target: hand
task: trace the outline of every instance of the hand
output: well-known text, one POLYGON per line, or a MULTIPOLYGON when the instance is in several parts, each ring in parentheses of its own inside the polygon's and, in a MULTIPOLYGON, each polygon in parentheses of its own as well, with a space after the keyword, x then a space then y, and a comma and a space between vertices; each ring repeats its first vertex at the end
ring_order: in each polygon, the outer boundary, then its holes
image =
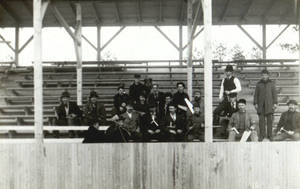
POLYGON ((181 134, 183 131, 181 129, 177 129, 177 133, 181 134))
POLYGON ((277 108, 277 104, 274 104, 273 106, 273 110, 276 110, 277 108))
POLYGON ((176 132, 173 130, 169 130, 169 132, 176 135, 176 132))
POLYGON ((279 131, 278 130, 277 135, 279 135, 283 132, 279 131))
POLYGON ((160 129, 158 129, 154 132, 156 133, 160 133, 160 129))
POLYGON ((152 130, 148 130, 148 134, 149 132, 152 136, 154 133, 152 130))
POLYGON ((288 131, 287 134, 292 135, 294 135, 295 132, 293 131, 288 131))
POLYGON ((225 93, 227 95, 231 94, 230 93, 230 91, 225 90, 224 94, 225 93))
POLYGON ((254 106, 256 110, 258 109, 258 105, 256 103, 254 106))

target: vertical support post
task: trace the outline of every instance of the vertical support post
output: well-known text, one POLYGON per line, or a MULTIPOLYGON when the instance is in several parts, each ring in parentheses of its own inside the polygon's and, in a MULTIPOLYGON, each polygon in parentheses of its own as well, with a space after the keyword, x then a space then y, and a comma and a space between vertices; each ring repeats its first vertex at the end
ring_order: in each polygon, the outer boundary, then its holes
POLYGON ((180 65, 184 64, 183 63, 182 61, 183 59, 183 43, 182 36, 183 38, 182 33, 182 25, 180 25, 179 28, 179 55, 180 65))
POLYGON ((14 48, 15 56, 15 65, 18 66, 19 64, 19 30, 20 30, 19 26, 16 26, 15 31, 15 50, 14 48))
POLYGON ((213 95, 212 86, 212 76, 213 78, 212 71, 212 43, 211 39, 212 25, 212 0, 203 0, 203 5, 202 5, 204 13, 204 67, 204 93, 205 115, 205 142, 213 142, 213 136, 212 132, 213 132, 212 128, 213 122, 212 118, 213 106, 212 102, 213 95))
POLYGON ((101 61, 101 26, 99 25, 97 25, 97 61, 101 61))
POLYGON ((44 170, 43 141, 43 78, 42 55, 42 0, 33 0, 33 9, 34 7, 33 15, 34 37, 34 123, 35 129, 34 133, 36 142, 36 173, 35 178, 36 184, 36 188, 40 189, 44 189, 44 170))
POLYGON ((193 15, 192 15, 193 13, 192 0, 188 0, 187 3, 187 20, 188 42, 188 46, 187 55, 188 59, 187 64, 187 91, 190 98, 192 98, 192 66, 193 68, 192 56, 193 44, 192 33, 193 15))
POLYGON ((82 104, 82 20, 81 5, 78 3, 76 3, 76 25, 75 38, 74 42, 76 55, 77 63, 77 103, 80 107, 82 104))
POLYGON ((295 2, 298 4, 296 4, 297 10, 297 19, 298 23, 297 23, 298 25, 298 29, 299 27, 298 32, 298 43, 299 49, 298 47, 299 54, 299 58, 298 62, 299 66, 298 73, 298 87, 299 85, 298 92, 300 88, 300 3, 299 1, 295 2))
POLYGON ((263 24, 262 27, 262 50, 263 58, 265 61, 267 52, 266 37, 266 24, 263 24))

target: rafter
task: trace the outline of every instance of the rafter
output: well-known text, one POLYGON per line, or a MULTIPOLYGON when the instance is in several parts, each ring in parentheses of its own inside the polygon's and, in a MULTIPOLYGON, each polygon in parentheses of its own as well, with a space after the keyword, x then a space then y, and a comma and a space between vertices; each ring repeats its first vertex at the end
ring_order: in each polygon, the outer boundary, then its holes
POLYGON ((22 1, 24 5, 30 14, 32 17, 33 15, 33 9, 32 0, 29 2, 28 0, 24 0, 22 1))
POLYGON ((268 4, 268 5, 265 10, 261 17, 262 17, 262 20, 265 21, 268 14, 274 5, 274 3, 275 5, 278 0, 271 0, 268 4))
POLYGON ((121 21, 120 15, 119 4, 117 0, 114 1, 115 5, 115 13, 117 22, 120 23, 121 21))
POLYGON ((0 4, 1 6, 10 16, 17 24, 20 24, 20 20, 21 21, 19 17, 16 13, 6 2, 2 0, 1 2, 0 0, 0 4))
POLYGON ((221 14, 219 18, 219 21, 223 21, 225 16, 226 16, 227 11, 231 0, 226 0, 225 5, 221 14))
POLYGON ((141 4, 141 0, 137 0, 137 18, 138 22, 142 22, 142 15, 141 4))
POLYGON ((184 0, 180 0, 179 7, 178 21, 181 25, 182 24, 184 17, 184 13, 183 15, 184 11, 184 3, 185 5, 184 0))
POLYGON ((246 20, 245 19, 252 5, 254 0, 248 0, 248 3, 245 10, 243 12, 242 16, 240 17, 240 21, 246 20))
POLYGON ((97 24, 100 24, 101 22, 101 18, 99 13, 96 7, 96 5, 93 1, 91 5, 92 5, 92 8, 94 12, 97 24))

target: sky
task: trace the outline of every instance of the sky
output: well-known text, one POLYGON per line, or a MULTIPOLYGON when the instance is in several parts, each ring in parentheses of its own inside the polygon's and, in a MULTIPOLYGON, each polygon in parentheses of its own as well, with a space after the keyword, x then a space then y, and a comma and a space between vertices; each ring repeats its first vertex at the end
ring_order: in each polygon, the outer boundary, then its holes
MULTIPOLYGON (((178 51, 153 27, 148 27, 143 26, 139 27, 126 27, 102 52, 102 56, 105 60, 109 56, 119 60, 170 60, 179 59, 178 51)), ((73 41, 64 28, 44 28, 42 33, 43 37, 43 61, 76 61, 73 41)), ((246 58, 251 58, 251 52, 255 44, 236 26, 213 26, 212 34, 213 44, 214 48, 221 43, 228 48, 228 56, 224 58, 229 61, 232 57, 230 50, 236 45, 240 46, 243 51, 246 58)), ((271 59, 282 58, 298 58, 298 53, 291 53, 281 50, 280 43, 297 43, 298 39, 298 33, 293 30, 291 25, 287 31, 268 49, 267 58, 271 59)), ((20 55, 20 65, 31 65, 33 60, 33 43, 31 42, 20 55)), ((96 51, 87 43, 83 39, 83 60, 88 61, 96 61, 96 51)), ((286 25, 269 25, 267 28, 267 44, 269 44, 273 39, 286 25)), ((255 25, 244 26, 251 35, 261 44, 262 38, 261 26, 255 25)), ((160 27, 178 46, 179 42, 179 36, 178 27, 160 27)), ((4 43, 0 43, 0 61, 8 61, 15 55, 4 43)), ((120 28, 118 27, 102 27, 101 34, 102 45, 120 28)), ((85 36, 96 46, 96 27, 84 27, 82 31, 85 36)), ((14 46, 14 28, 0 28, 0 34, 14 46)), ((32 28, 21 28, 20 33, 20 46, 22 46, 25 42, 33 33, 32 28)), ((194 41, 194 52, 203 51, 203 31, 194 41)), ((186 26, 183 29, 183 44, 186 44, 187 35, 186 26)), ((186 57, 186 50, 182 56, 186 57)))

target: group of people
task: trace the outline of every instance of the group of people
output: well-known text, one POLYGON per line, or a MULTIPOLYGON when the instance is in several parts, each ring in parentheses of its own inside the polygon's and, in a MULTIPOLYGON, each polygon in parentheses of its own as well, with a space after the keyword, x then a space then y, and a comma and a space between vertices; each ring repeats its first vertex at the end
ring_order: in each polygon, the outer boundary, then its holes
MULTIPOLYGON (((89 125, 89 130, 84 134, 85 142, 99 142, 103 141, 110 142, 121 142, 136 141, 141 142, 158 141, 162 142, 204 140, 204 104, 201 98, 201 94, 199 90, 195 90, 191 102, 188 95, 185 91, 185 85, 182 81, 176 84, 177 90, 174 94, 167 92, 160 92, 158 83, 152 84, 152 79, 148 78, 141 82, 141 75, 135 74, 135 80, 129 88, 129 95, 125 91, 124 85, 119 86, 113 100, 113 109, 111 118, 107 118, 104 105, 98 101, 98 94, 94 91, 90 92, 89 100, 81 111, 75 102, 70 102, 70 95, 67 91, 62 93, 60 106, 56 108, 57 121, 56 125, 89 125), (104 132, 98 130, 99 125, 110 125, 110 127, 104 132)), ((263 141, 264 139, 275 140, 284 140, 289 137, 292 140, 300 140, 300 113, 296 112, 297 107, 297 103, 294 99, 288 102, 288 111, 282 114, 274 138, 272 129, 273 121, 273 114, 277 107, 277 95, 274 82, 269 79, 269 72, 263 69, 261 80, 257 83, 254 96, 254 106, 259 117, 259 135, 256 128, 256 122, 252 115, 246 109, 246 100, 237 98, 242 89, 239 79, 233 75, 233 66, 227 65, 225 71, 226 77, 222 79, 219 96, 220 102, 213 112, 214 124, 219 125, 223 128, 223 134, 231 141, 237 140, 243 135, 245 131, 249 131, 251 141, 263 141)))

